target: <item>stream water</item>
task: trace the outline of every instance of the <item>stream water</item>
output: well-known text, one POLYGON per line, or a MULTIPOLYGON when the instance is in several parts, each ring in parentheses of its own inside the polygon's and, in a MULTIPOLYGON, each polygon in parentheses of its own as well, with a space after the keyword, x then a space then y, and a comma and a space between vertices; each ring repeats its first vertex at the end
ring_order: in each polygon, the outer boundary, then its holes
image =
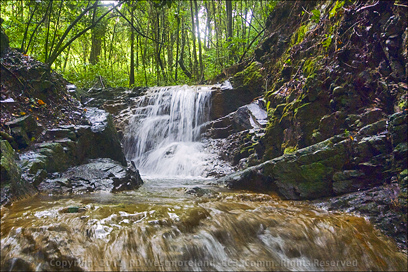
POLYGON ((319 209, 304 202, 284 201, 275 195, 228 190, 211 185, 214 181, 203 177, 215 155, 208 151, 200 139, 201 129, 208 120, 211 90, 205 87, 198 88, 175 88, 153 89, 138 101, 134 119, 130 123, 125 144, 128 159, 133 160, 140 170, 145 183, 138 190, 119 193, 97 192, 89 194, 64 196, 52 196, 40 194, 32 198, 15 202, 10 206, 1 208, 1 270, 42 271, 205 271, 231 271, 360 270, 406 270, 406 255, 400 252, 393 241, 379 232, 364 218, 342 213, 334 213, 319 209))

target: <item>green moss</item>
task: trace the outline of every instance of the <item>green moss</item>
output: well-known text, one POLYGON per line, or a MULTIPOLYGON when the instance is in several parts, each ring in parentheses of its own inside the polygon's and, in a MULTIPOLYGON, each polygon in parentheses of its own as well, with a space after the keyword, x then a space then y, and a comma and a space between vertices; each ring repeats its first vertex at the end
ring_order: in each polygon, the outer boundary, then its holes
POLYGON ((306 60, 305 61, 303 65, 303 72, 306 77, 312 77, 312 79, 315 75, 316 67, 316 58, 310 58, 306 60))
POLYGON ((263 77, 262 76, 260 72, 260 67, 259 63, 255 62, 252 62, 246 69, 240 72, 235 75, 236 78, 242 78, 243 85, 246 86, 247 86, 261 79, 263 77))
POLYGON ((301 25, 292 37, 291 42, 291 46, 296 45, 302 42, 308 30, 308 26, 306 25, 301 25))
POLYGON ((13 184, 17 183, 19 180, 21 175, 21 171, 19 167, 17 165, 15 159, 15 152, 14 150, 9 143, 5 140, 1 140, 1 161, 0 165, 1 173, 1 185, 2 187, 6 185, 13 184))
POLYGON ((292 153, 296 151, 297 151, 297 147, 295 146, 296 147, 292 146, 289 146, 284 149, 284 154, 287 154, 292 153))
POLYGON ((312 103, 306 103, 300 106, 295 109, 294 110, 295 115, 298 115, 296 114, 300 111, 298 110, 302 110, 302 108, 306 107, 312 103))
POLYGON ((326 183, 322 181, 316 181, 314 182, 308 182, 300 183, 298 186, 299 191, 302 198, 314 198, 319 197, 325 195, 329 188, 328 187, 326 183))
POLYGON ((301 174, 304 179, 309 182, 321 182, 327 175, 327 173, 332 171, 333 169, 329 167, 324 166, 322 163, 318 162, 307 165, 303 165, 299 168, 301 168, 301 174))
POLYGON ((329 15, 329 19, 330 19, 338 14, 338 13, 344 5, 345 4, 345 0, 341 1, 337 0, 336 3, 332 9, 330 10, 329 15))

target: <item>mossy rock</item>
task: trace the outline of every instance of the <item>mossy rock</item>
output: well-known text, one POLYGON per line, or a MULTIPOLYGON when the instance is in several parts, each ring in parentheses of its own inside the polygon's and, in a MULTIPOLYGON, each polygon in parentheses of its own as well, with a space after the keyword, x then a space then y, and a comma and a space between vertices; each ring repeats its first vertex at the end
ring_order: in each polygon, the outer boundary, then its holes
POLYGON ((18 166, 15 160, 15 152, 14 150, 9 143, 5 140, 1 140, 1 165, 0 163, 1 171, 1 185, 2 187, 8 185, 12 183, 18 182, 21 176, 21 170, 18 166))
POLYGON ((304 165, 300 166, 301 170, 301 174, 303 178, 307 181, 312 183, 317 182, 322 182, 333 170, 333 168, 324 166, 322 163, 318 162, 307 165, 304 165))
POLYGON ((256 92, 262 85, 262 79, 263 77, 260 71, 261 67, 261 63, 257 62, 252 62, 247 68, 242 71, 238 73, 230 80, 233 86, 237 88, 244 88, 250 90, 250 92, 256 92))
POLYGON ((35 193, 36 191, 33 186, 21 178, 21 169, 17 164, 15 158, 15 152, 9 143, 5 140, 1 140, 1 161, 0 165, 1 173, 1 199, 0 204, 5 204, 10 201, 14 198, 18 198, 23 197, 26 195, 35 193))
MULTIPOLYGON (((66 170, 69 166, 73 164, 74 158, 71 158, 67 152, 60 143, 47 143, 41 145, 39 152, 41 155, 46 157, 45 161, 45 169, 49 172, 57 172, 66 170)), ((40 167, 41 163, 38 166, 40 167)))

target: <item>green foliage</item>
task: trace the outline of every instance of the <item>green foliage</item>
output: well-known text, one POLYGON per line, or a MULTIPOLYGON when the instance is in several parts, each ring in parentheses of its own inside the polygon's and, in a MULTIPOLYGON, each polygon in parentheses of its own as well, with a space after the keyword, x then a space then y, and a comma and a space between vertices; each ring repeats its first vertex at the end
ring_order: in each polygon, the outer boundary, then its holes
POLYGON ((289 146, 285 148, 283 153, 286 154, 288 154, 293 153, 297 151, 297 147, 295 146, 296 147, 290 146, 289 146))
POLYGON ((129 82, 131 55, 131 37, 133 36, 135 84, 142 86, 184 84, 195 83, 202 78, 188 77, 187 73, 193 73, 196 66, 193 56, 193 30, 196 35, 196 54, 199 55, 198 45, 201 44, 204 70, 204 79, 213 78, 221 73, 223 69, 236 63, 243 55, 250 56, 256 46, 268 15, 275 8, 277 1, 260 2, 256 0, 240 1, 233 1, 233 32, 232 39, 226 39, 227 27, 227 17, 225 13, 225 1, 197 1, 201 36, 198 40, 197 30, 192 27, 192 15, 189 1, 152 0, 148 1, 125 1, 118 10, 113 9, 113 4, 93 6, 97 1, 31 1, 9 0, 1 4, 1 13, 4 20, 2 27, 10 38, 10 47, 22 48, 28 54, 42 62, 48 62, 52 64, 51 68, 58 70, 69 80, 80 87, 90 86, 96 76, 102 76, 111 86, 128 86, 129 82), (179 64, 179 60, 183 60, 183 70, 179 64), (104 14, 108 14, 97 22, 95 21, 104 14), (130 27, 132 19, 134 28, 130 27), (89 62, 96 63, 91 66, 89 62), (177 72, 177 83, 175 78, 177 72))
POLYGON ((318 10, 315 9, 311 11, 313 15, 312 14, 311 20, 316 23, 319 23, 321 14, 322 13, 318 10))
POLYGON ((292 36, 292 44, 295 45, 296 45, 302 42, 308 30, 308 26, 306 25, 301 25, 295 34, 295 35, 292 36))
POLYGON ((314 58, 310 58, 306 60, 305 61, 303 65, 303 72, 306 77, 314 76, 313 75, 316 70, 316 59, 314 58))
POLYGON ((332 42, 332 38, 335 36, 331 35, 330 36, 327 34, 325 34, 325 38, 322 42, 323 48, 327 51, 330 46, 332 42))
POLYGON ((339 10, 344 6, 345 2, 344 0, 342 1, 337 0, 336 3, 332 9, 330 10, 329 15, 329 19, 330 19, 335 16, 336 16, 339 10))

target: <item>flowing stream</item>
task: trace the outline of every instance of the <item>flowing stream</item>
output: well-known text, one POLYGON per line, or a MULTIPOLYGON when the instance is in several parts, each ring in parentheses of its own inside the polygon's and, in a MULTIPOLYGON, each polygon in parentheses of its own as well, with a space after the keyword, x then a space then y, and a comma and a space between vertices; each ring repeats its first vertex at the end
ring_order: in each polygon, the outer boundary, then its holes
POLYGON ((231 191, 211 185, 212 179, 203 178, 215 155, 207 150, 200 135, 207 121, 211 95, 211 87, 187 87, 153 88, 138 100, 126 137, 125 144, 127 158, 134 161, 140 170, 145 183, 138 190, 113 194, 104 192, 79 195, 59 196, 38 195, 32 198, 15 202, 10 206, 1 208, 1 270, 42 271, 205 271, 244 271, 349 270, 405 270, 407 265, 406 256, 398 250, 394 242, 380 233, 364 218, 342 213, 334 213, 319 209, 304 202, 284 201, 273 194, 263 194, 244 191, 231 191))

